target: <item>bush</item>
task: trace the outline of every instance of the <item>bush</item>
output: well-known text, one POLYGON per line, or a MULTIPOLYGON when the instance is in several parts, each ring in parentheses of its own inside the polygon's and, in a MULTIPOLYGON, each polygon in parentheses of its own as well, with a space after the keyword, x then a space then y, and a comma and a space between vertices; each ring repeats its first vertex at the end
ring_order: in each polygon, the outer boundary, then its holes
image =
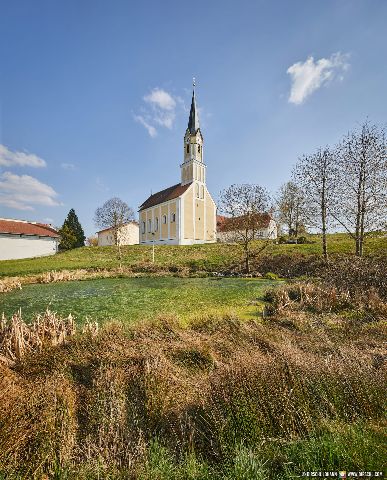
POLYGON ((263 278, 271 280, 277 280, 279 278, 277 274, 270 272, 268 272, 264 274, 263 278))
POLYGON ((301 236, 297 238, 297 244, 305 244, 309 243, 309 242, 305 236, 301 236))

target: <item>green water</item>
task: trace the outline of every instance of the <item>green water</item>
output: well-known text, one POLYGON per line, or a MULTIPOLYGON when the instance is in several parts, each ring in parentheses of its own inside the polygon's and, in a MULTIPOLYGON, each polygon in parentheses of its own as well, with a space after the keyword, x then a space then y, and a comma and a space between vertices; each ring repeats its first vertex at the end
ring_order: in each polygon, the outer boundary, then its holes
POLYGON ((203 315, 221 313, 235 313, 245 318, 253 318, 260 314, 262 297, 265 290, 276 282, 257 279, 234 279, 160 277, 158 278, 114 278, 33 285, 25 285, 23 289, 0 295, 0 315, 3 311, 7 317, 21 308, 23 317, 27 319, 47 308, 62 315, 72 314, 81 322, 88 317, 94 320, 104 321, 113 319, 133 322, 143 319, 154 318, 160 315, 178 315, 182 320, 203 315))
POLYGON ((0 315, 3 311, 8 317, 21 307, 23 317, 28 320, 35 314, 44 311, 47 307, 61 315, 73 314, 80 323, 88 317, 93 320, 104 321, 114 319, 129 322, 134 322, 142 319, 155 318, 159 315, 175 315, 184 320, 210 314, 218 314, 235 313, 244 318, 255 318, 260 315, 263 293, 269 287, 279 282, 257 279, 235 279, 158 277, 148 278, 115 278, 45 284, 25 285, 23 289, 0 295, 0 315))

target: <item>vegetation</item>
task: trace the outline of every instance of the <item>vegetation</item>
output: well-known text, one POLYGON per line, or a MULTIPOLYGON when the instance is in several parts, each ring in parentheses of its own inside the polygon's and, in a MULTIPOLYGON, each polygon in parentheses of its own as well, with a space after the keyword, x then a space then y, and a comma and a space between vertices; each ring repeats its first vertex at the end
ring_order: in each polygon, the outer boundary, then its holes
POLYGON ((168 315, 177 317, 185 321, 205 315, 236 314, 245 319, 257 318, 262 313, 264 290, 275 283, 269 280, 257 279, 223 278, 179 278, 167 277, 115 278, 55 283, 44 285, 29 285, 5 295, 2 299, 0 310, 9 317, 20 308, 24 317, 29 318, 39 312, 44 312, 47 307, 63 316, 72 314, 78 322, 84 322, 86 318, 102 321, 110 319, 119 319, 124 322, 134 323, 146 319, 168 315))
POLYGON ((11 369, 0 362, 0 471, 5 478, 108 479, 245 479, 296 479, 302 470, 381 470, 386 456, 384 415, 387 379, 383 351, 385 326, 376 320, 348 318, 344 310, 304 315, 301 309, 275 313, 264 321, 241 322, 235 317, 200 319, 185 329, 167 319, 125 328, 117 324, 106 325, 99 330, 69 336, 65 344, 54 346, 48 337, 40 352, 23 356, 11 369))
POLYGON ((59 246, 59 250, 68 250, 81 247, 85 245, 85 237, 83 229, 76 214, 74 209, 71 209, 68 214, 64 222, 62 227, 59 232, 61 238, 59 246))
MULTIPOLYGON (((250 273, 250 260, 253 254, 252 250, 252 246, 259 230, 264 227, 264 220, 269 209, 270 201, 270 197, 266 189, 258 185, 243 184, 239 185, 234 184, 221 192, 219 208, 220 212, 227 216, 227 232, 231 242, 238 242, 242 245, 244 254, 245 269, 246 273, 250 273)), ((266 249, 267 242, 264 242, 260 250, 266 249)))
MULTIPOLYGON (((226 270, 236 266, 243 268, 244 256, 243 248, 237 244, 223 244, 220 243, 179 247, 180 246, 155 246, 155 265, 151 264, 152 254, 152 247, 136 245, 122 247, 122 266, 134 272, 143 272, 150 273, 161 270, 172 272, 185 269, 191 272, 203 271, 209 272, 226 270)), ((67 252, 63 252, 52 257, 44 257, 29 259, 0 261, 0 277, 10 276, 39 274, 50 271, 83 269, 92 270, 108 270, 119 268, 119 260, 112 253, 112 247, 85 247, 67 252)), ((265 257, 259 257, 271 262, 274 256, 289 256, 289 261, 293 258, 302 258, 306 260, 312 256, 321 254, 321 237, 317 235, 312 235, 308 237, 309 244, 277 244, 271 241, 264 251, 265 257)), ((333 254, 349 254, 353 252, 353 244, 346 234, 330 234, 327 239, 329 251, 333 254)), ((386 233, 381 232, 367 238, 364 246, 366 255, 387 255, 387 240, 386 233)), ((253 248, 259 251, 262 245, 261 241, 256 241, 253 248)), ((271 268, 269 271, 277 272, 271 268)))
POLYGON ((293 176, 294 184, 301 189, 302 196, 306 204, 306 217, 310 226, 316 227, 322 232, 323 246, 323 252, 326 258, 328 251, 325 234, 329 224, 334 227, 346 231, 354 243, 356 255, 362 256, 364 244, 367 237, 374 231, 385 227, 387 212, 387 174, 386 137, 384 128, 366 121, 360 128, 349 132, 335 147, 326 147, 311 155, 306 155, 299 159, 294 169, 293 176))

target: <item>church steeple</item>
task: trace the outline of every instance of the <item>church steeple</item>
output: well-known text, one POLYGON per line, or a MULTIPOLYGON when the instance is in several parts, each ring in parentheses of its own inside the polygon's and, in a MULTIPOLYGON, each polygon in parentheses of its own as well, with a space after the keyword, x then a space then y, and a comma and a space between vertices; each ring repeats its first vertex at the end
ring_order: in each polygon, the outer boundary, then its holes
POLYGON ((198 112, 196 103, 195 88, 195 79, 193 82, 193 91, 188 126, 184 138, 184 160, 181 166, 181 184, 185 185, 189 183, 196 182, 201 185, 205 184, 205 166, 203 160, 203 138, 200 130, 198 112))
POLYGON ((194 135, 200 127, 199 126, 199 119, 196 105, 195 90, 195 80, 193 83, 193 91, 189 118, 188 125, 188 129, 192 135, 194 135))

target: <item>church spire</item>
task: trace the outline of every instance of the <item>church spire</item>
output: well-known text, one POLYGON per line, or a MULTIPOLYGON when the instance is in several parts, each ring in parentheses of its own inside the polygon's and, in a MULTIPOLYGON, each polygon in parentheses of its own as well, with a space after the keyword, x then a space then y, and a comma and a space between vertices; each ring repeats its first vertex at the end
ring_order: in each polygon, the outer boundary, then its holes
POLYGON ((195 134, 199 128, 199 119, 196 105, 195 88, 195 79, 193 79, 193 91, 191 105, 190 113, 189 117, 188 128, 191 134, 195 134))

